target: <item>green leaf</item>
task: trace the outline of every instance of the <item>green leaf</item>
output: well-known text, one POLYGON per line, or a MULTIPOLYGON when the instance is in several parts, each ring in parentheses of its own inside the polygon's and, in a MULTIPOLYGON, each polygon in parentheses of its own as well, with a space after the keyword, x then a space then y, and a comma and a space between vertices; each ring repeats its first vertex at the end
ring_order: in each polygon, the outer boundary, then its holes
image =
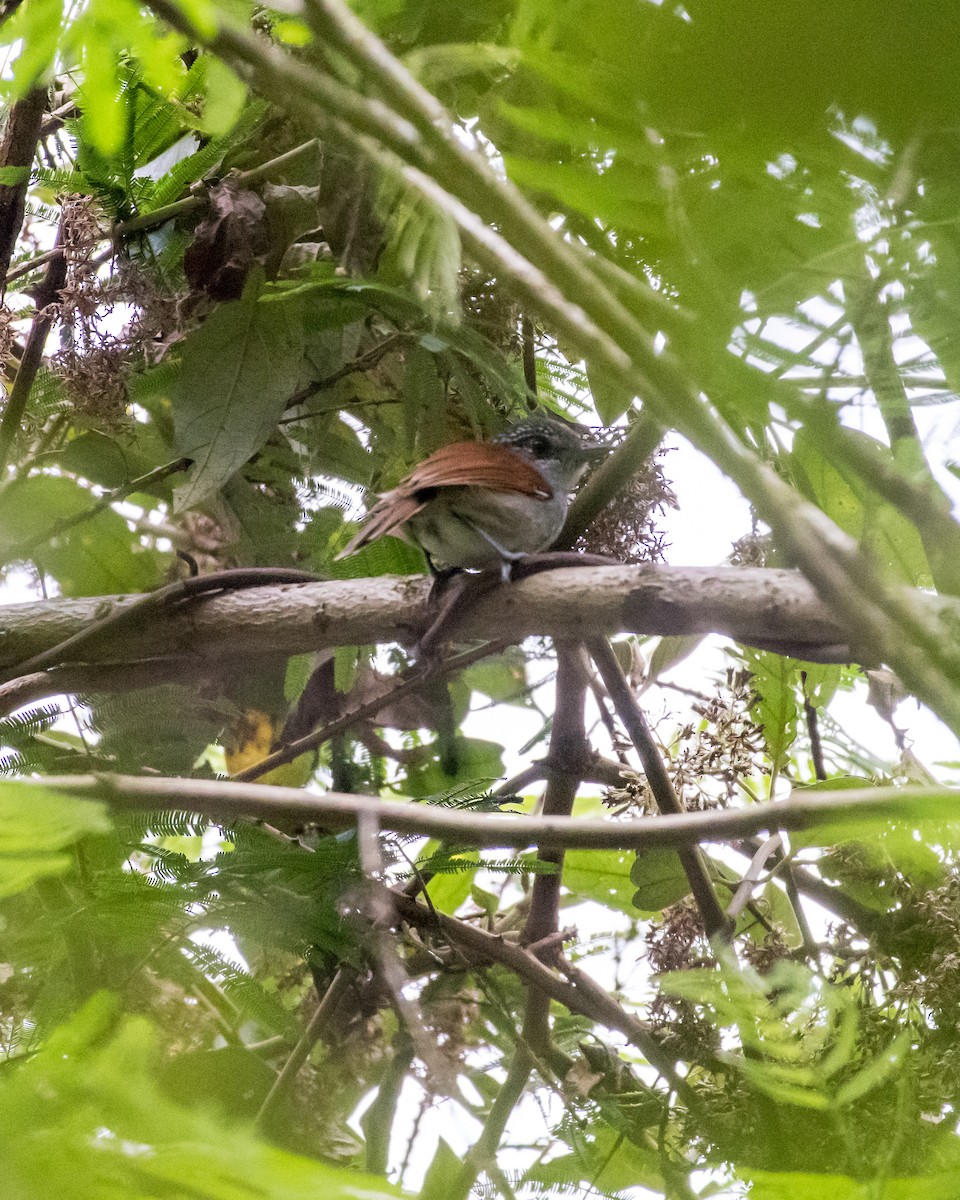
POLYGON ((509 648, 499 655, 490 657, 467 668, 460 676, 469 689, 479 692, 496 702, 516 705, 522 707, 530 707, 532 702, 526 691, 526 660, 520 648, 509 648))
POLYGON ((885 1175, 880 1181, 858 1180, 842 1175, 745 1170, 737 1173, 739 1178, 750 1185, 749 1200, 875 1200, 878 1194, 878 1182, 882 1190, 883 1200, 955 1200, 960 1186, 960 1171, 954 1170, 936 1174, 902 1178, 891 1178, 885 1175))
POLYGON ((220 1121, 205 1107, 189 1107, 168 1097, 158 1085, 156 1036, 149 1022, 141 1018, 118 1021, 116 999, 99 992, 66 1024, 55 1030, 46 1045, 0 1080, 0 1149, 7 1192, 19 1200, 46 1200, 53 1196, 70 1196, 74 1200, 122 1200, 151 1196, 190 1196, 192 1200, 315 1200, 319 1195, 332 1200, 387 1200, 401 1193, 384 1180, 340 1169, 276 1149, 258 1140, 248 1126, 220 1121))
MULTIPOLYGON (((761 894, 763 907, 767 909, 767 916, 780 930, 787 946, 798 949, 803 943, 803 937, 793 905, 787 893, 773 880, 769 880, 765 885, 761 894)), ((756 928, 757 939, 762 940, 765 932, 762 928, 756 928)))
POLYGON ((284 699, 291 704, 299 698, 313 673, 318 661, 315 655, 307 653, 293 656, 288 660, 285 672, 283 689, 284 699))
POLYGON ((454 872, 443 872, 434 876, 427 885, 427 892, 433 906, 439 911, 452 915, 473 891, 473 880, 476 874, 476 868, 454 872))
POLYGON ((502 746, 486 740, 456 736, 449 756, 457 763, 457 772, 455 776, 448 775, 439 761, 433 761, 422 767, 411 767, 407 772, 405 781, 397 787, 403 794, 415 797, 438 795, 464 784, 498 779, 503 776, 502 746))
POLYGON ((703 640, 703 635, 667 635, 659 638, 650 660, 645 683, 650 684, 655 682, 689 656, 703 640))
POLYGON ((126 133, 127 95, 121 84, 121 57, 124 23, 139 23, 138 10, 126 0, 93 0, 73 26, 73 37, 79 42, 82 80, 79 97, 84 116, 84 133, 95 148, 107 159, 113 158, 121 148, 126 133))
POLYGON ((463 1167, 462 1161, 442 1136, 427 1171, 423 1186, 419 1195, 419 1200, 448 1200, 452 1180, 456 1179, 463 1167))
POLYGON ((659 912, 684 898, 690 892, 690 885, 676 852, 668 849, 656 848, 638 852, 630 872, 630 878, 636 889, 632 899, 634 907, 644 913, 654 913, 659 912))
POLYGON ((60 40, 63 17, 63 0, 33 0, 19 7, 5 24, 3 38, 6 45, 20 43, 20 52, 13 66, 13 85, 10 90, 15 98, 23 95, 47 73, 51 66, 60 40))
MULTIPOLYGON (((832 848, 818 859, 818 869, 826 876, 843 882, 845 888, 867 906, 882 912, 899 906, 904 882, 921 894, 942 885, 946 868, 935 846, 939 845, 951 850, 960 846, 960 824, 926 816, 927 804, 924 795, 912 796, 906 789, 891 811, 867 821, 833 819, 827 814, 817 823, 789 835, 792 850, 816 846, 832 848)), ((870 786, 871 781, 853 776, 841 776, 796 789, 796 793, 860 789, 870 786)), ((944 793, 948 801, 955 793, 948 788, 944 793)))
POLYGON ((637 892, 632 874, 635 864, 634 858, 627 851, 569 850, 564 857, 563 882, 571 894, 571 901, 592 900, 607 908, 618 910, 632 917, 637 907, 645 907, 636 903, 637 892))
POLYGON ((258 299, 252 286, 246 296, 235 302, 221 304, 186 342, 173 399, 176 452, 195 459, 189 481, 176 491, 176 511, 192 508, 210 497, 263 446, 275 428, 297 381, 303 349, 302 311, 296 302, 258 299))
POLYGON ((405 65, 431 90, 450 80, 472 75, 480 72, 500 74, 517 66, 520 58, 519 52, 512 48, 489 43, 471 42, 458 42, 424 46, 409 53, 405 58, 405 65))
POLYGON ((125 445, 119 439, 97 430, 87 430, 70 440, 57 457, 58 464, 67 471, 110 489, 121 487, 132 479, 144 474, 157 464, 153 463, 148 464, 132 447, 125 445))
POLYGON ((631 389, 625 386, 600 368, 588 366, 588 376, 590 389, 597 414, 604 425, 613 425, 633 404, 634 396, 631 389))
POLYGON ((244 82, 218 58, 211 57, 208 63, 205 77, 206 97, 201 126, 203 131, 212 136, 223 136, 232 129, 240 115, 247 97, 247 88, 244 82))
POLYGON ((787 754, 796 737, 798 712, 795 689, 799 676, 799 668, 794 660, 769 652, 761 652, 747 648, 743 652, 746 663, 751 673, 751 683, 755 696, 750 712, 763 731, 767 753, 777 769, 785 765, 787 754))
POLYGON ((470 896, 473 901, 490 919, 494 918, 501 905, 501 897, 473 883, 470 890, 470 896))
POLYGON ((134 593, 151 591, 162 579, 163 555, 141 545, 138 537, 130 531, 124 518, 111 510, 105 510, 56 538, 47 548, 35 552, 34 558, 56 578, 64 595, 82 596, 115 593, 134 593))
POLYGON ((662 1160, 653 1146, 638 1143, 620 1134, 615 1128, 601 1126, 589 1142, 579 1143, 575 1153, 557 1156, 528 1170, 523 1178, 531 1183, 568 1185, 547 1194, 573 1195, 570 1184, 589 1184, 586 1194, 578 1189, 580 1195, 619 1195, 628 1189, 643 1188, 659 1194, 664 1186, 661 1171, 662 1160))
POLYGON ((51 538, 49 534, 61 519, 89 512, 95 505, 98 498, 74 481, 62 476, 33 475, 0 493, 0 562, 7 560, 14 549, 26 543, 31 546, 29 556, 55 578, 64 594, 77 596, 110 593, 148 591, 158 583, 161 571, 162 556, 142 546, 138 537, 129 530, 126 521, 116 512, 106 509, 51 538))
MULTIPOLYGON (((912 584, 926 584, 930 578, 930 569, 917 528, 891 505, 882 502, 869 490, 852 469, 841 471, 823 451, 820 430, 805 425, 794 437, 790 459, 797 486, 846 532, 857 539, 881 562, 889 566, 912 584)), ((847 429, 846 436, 863 440, 893 468, 893 459, 887 447, 858 430, 847 429)))
POLYGON ((77 799, 39 785, 0 781, 0 896, 8 896, 23 890, 39 879, 67 871, 73 859, 66 850, 84 835, 108 832, 111 826, 105 805, 98 802, 77 799))
POLYGON ((634 179, 609 170, 603 171, 594 162, 555 163, 506 154, 505 159, 509 175, 517 183, 534 191, 551 195, 563 206, 622 230, 648 234, 661 229, 663 222, 662 212, 639 195, 634 179))
POLYGON ((425 558, 421 550, 402 539, 391 536, 383 536, 342 561, 330 561, 330 553, 341 550, 357 527, 350 526, 345 528, 335 547, 325 546, 323 552, 311 560, 316 567, 326 571, 333 579, 355 579, 388 575, 413 575, 426 573, 427 567, 425 558))
POLYGON ((886 1050, 879 1054, 851 1079, 837 1090, 835 1097, 835 1103, 840 1106, 854 1103, 887 1080, 900 1063, 910 1047, 911 1039, 910 1034, 905 1031, 892 1040, 886 1050))
POLYGON ((290 19, 278 21, 273 24, 272 31, 273 37, 287 45, 301 47, 310 44, 313 38, 312 30, 300 21, 290 19))

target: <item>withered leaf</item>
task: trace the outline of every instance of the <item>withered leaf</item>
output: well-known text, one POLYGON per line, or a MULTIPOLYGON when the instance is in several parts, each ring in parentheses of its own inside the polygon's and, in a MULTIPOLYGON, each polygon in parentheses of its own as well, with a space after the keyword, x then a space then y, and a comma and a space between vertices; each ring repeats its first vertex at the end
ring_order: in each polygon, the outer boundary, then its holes
POLYGON ((236 180, 227 178, 208 185, 209 213, 196 227, 194 240, 184 254, 184 268, 186 277, 194 293, 204 293, 214 300, 234 300, 240 297, 250 268, 262 259, 268 248, 268 235, 265 220, 265 205, 258 195, 239 186, 236 180))

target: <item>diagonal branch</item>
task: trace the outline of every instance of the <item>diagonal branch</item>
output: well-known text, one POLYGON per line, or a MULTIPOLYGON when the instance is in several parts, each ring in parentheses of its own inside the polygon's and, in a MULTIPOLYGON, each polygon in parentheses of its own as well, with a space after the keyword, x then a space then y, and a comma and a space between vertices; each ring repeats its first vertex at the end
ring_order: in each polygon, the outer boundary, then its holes
POLYGON ((232 781, 239 782, 255 780, 274 768, 293 761, 302 754, 316 749, 339 734, 375 716, 386 708, 422 690, 427 686, 491 655, 499 653, 504 647, 503 642, 490 642, 437 662, 431 662, 425 667, 413 669, 405 678, 401 677, 395 686, 312 732, 281 747, 258 762, 232 776, 232 781))
POLYGON ((0 478, 1 480, 11 456, 16 438, 19 432, 35 380, 41 365, 44 348, 55 318, 56 310, 54 306, 66 281, 67 263, 62 247, 63 225, 62 219, 56 238, 55 252, 35 293, 36 310, 12 388, 0 420, 0 478))
POLYGON ((35 87, 12 106, 7 117, 0 149, 0 168, 21 173, 21 179, 0 184, 0 281, 6 275, 23 222, 31 169, 41 134, 42 123, 48 100, 48 93, 46 87, 35 87))
MULTIPOLYGON (((647 781, 661 814, 684 814, 685 809, 673 786, 643 712, 634 695, 608 641, 598 638, 588 640, 587 646, 618 715, 640 758, 647 781)), ((717 937, 728 940, 733 925, 725 914, 714 889, 703 856, 698 847, 678 849, 678 855, 693 892, 708 938, 717 937)))
POLYGON ((60 519, 42 533, 3 551, 6 562, 28 557, 38 546, 46 544, 79 525, 91 520, 116 503, 139 491, 147 491, 173 474, 186 470, 191 465, 192 459, 180 458, 162 465, 100 496, 89 508, 60 519))

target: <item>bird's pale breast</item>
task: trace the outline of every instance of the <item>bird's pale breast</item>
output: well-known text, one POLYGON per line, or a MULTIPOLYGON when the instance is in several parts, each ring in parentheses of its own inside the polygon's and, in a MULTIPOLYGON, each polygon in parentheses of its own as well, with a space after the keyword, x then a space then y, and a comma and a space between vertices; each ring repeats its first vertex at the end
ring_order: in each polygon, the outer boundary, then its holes
POLYGON ((535 553, 548 547, 558 535, 564 522, 567 504, 565 495, 556 495, 547 500, 484 488, 453 488, 441 489, 425 508, 408 522, 413 536, 437 565, 480 569, 498 566, 502 560, 493 543, 507 551, 511 556, 535 553), (490 540, 482 536, 481 529, 490 540))

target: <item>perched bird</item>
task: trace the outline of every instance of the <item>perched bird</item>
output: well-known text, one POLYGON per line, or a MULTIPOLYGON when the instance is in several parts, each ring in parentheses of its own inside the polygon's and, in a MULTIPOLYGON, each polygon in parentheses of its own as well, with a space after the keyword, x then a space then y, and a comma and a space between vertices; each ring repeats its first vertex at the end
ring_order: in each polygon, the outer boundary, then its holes
POLYGON ((536 414, 509 428, 490 442, 461 442, 443 446, 423 461, 393 489, 380 495, 364 526, 337 557, 341 559, 386 533, 405 537, 422 547, 432 568, 500 569, 506 579, 512 562, 550 547, 563 526, 571 492, 591 459, 607 453, 608 447, 582 440, 573 429, 551 418, 536 414))

